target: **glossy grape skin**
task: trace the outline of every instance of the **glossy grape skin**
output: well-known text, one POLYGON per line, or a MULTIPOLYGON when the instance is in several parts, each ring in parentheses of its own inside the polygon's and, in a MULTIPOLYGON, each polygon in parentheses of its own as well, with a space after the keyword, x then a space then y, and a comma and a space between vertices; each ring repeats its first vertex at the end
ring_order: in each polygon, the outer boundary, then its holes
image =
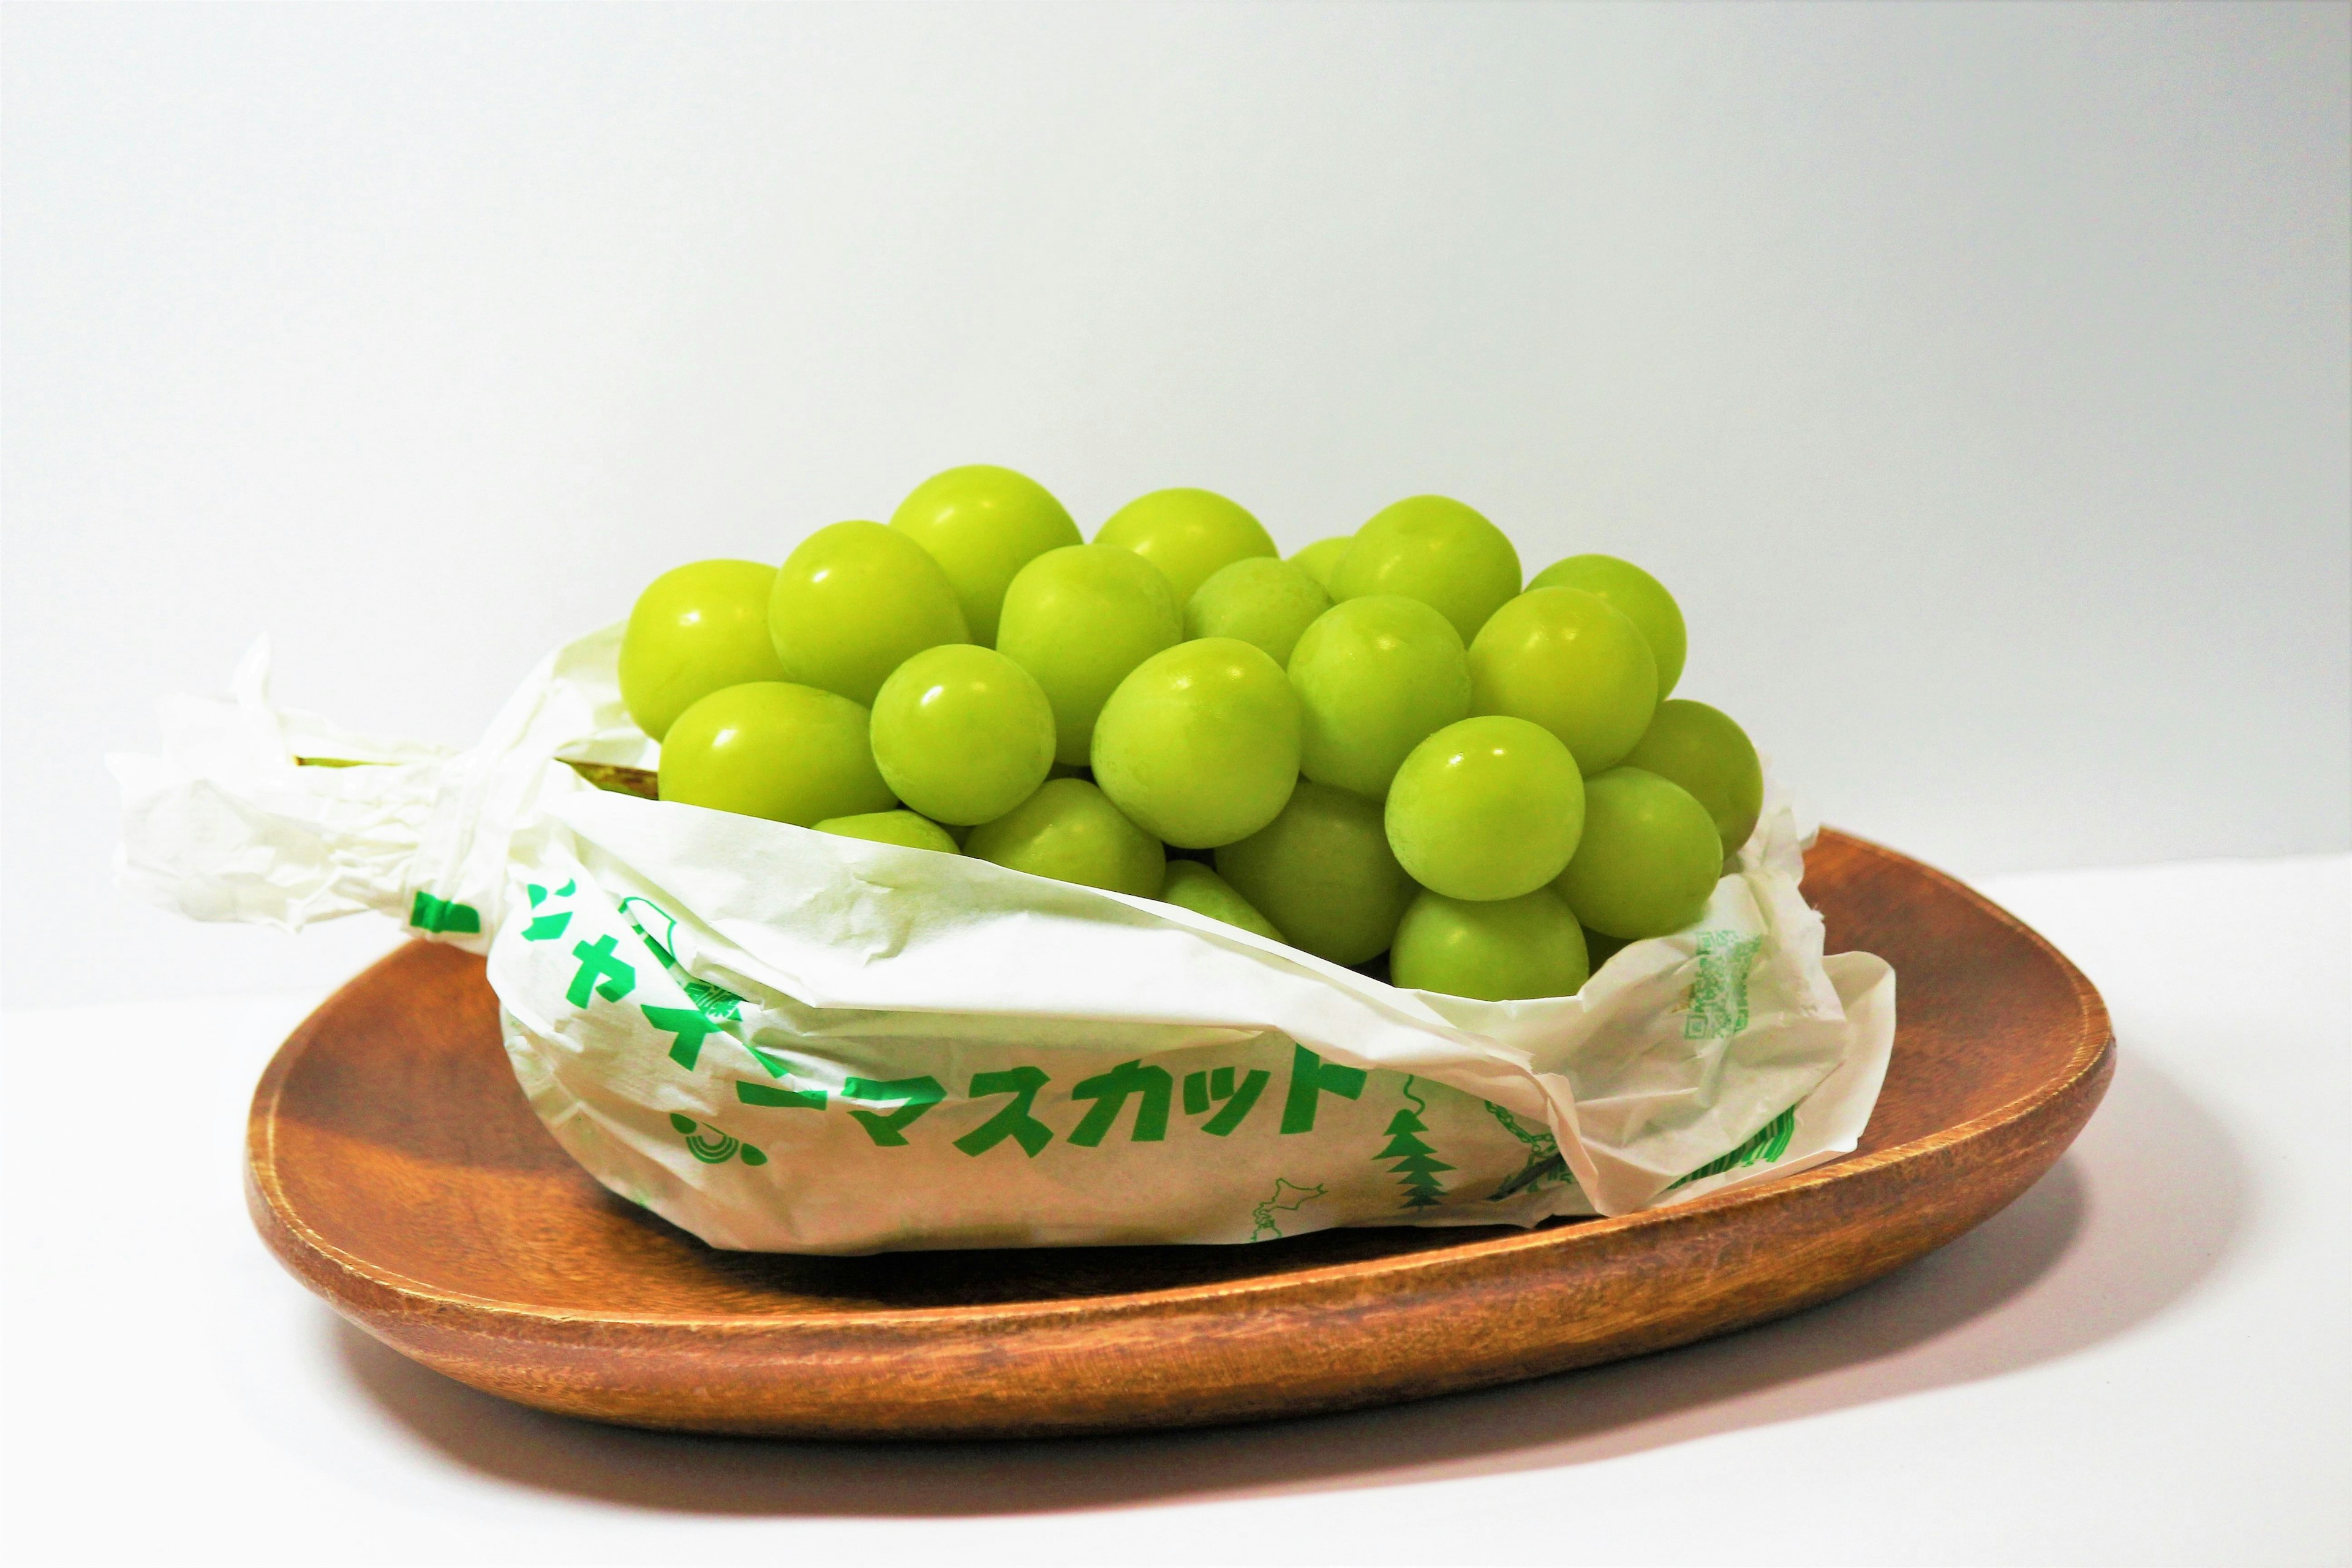
POLYGON ((1482 901, 1459 901, 1425 889, 1419 893, 1401 921, 1390 956, 1391 982, 1399 986, 1491 1001, 1574 995, 1589 977, 1590 964, 1581 929, 1563 900, 1547 888, 1514 899, 1482 901))
POLYGON ((753 682, 725 689, 699 700, 675 721, 660 749, 658 798, 808 826, 826 819, 887 811, 896 803, 873 761, 867 740, 868 710, 835 693, 790 682, 753 682))
POLYGON ((938 822, 971 826, 1001 816, 1035 791, 1052 766, 1055 732, 1052 710, 1042 689, 1023 667, 992 649, 960 643, 926 649, 903 663, 883 685, 872 710, 871 738, 876 764, 898 797, 910 808, 938 822))
POLYGON ((1568 746, 1588 776, 1616 764, 1631 751, 1649 724, 1657 702, 1654 657, 1633 623, 1604 600, 1580 590, 1552 587, 1519 595, 1498 610, 1469 647, 1474 712, 1519 717, 1542 725, 1568 746))
POLYGON ((1160 844, 1127 818, 1096 785, 1080 779, 1050 780, 1008 815, 974 828, 965 841, 964 854, 1014 869, 1073 883, 1150 898, 1160 896, 1167 862, 1160 844))
POLYGON ((1723 857, 1719 834, 1706 807, 1682 787, 1639 768, 1620 766, 1586 780, 1586 817, 1581 842, 1554 886, 1585 926, 1611 936, 1636 940, 1681 931, 1701 916, 1719 879, 1723 857))
POLYGON ((1288 662, 1288 675, 1301 700, 1303 773, 1310 779, 1380 800, 1406 756, 1426 736, 1469 715, 1473 683, 1462 642, 1452 624, 1437 610, 1413 598, 1385 595, 1352 599, 1337 605, 1307 627, 1288 662))
POLYGON ((1248 557, 1222 567, 1203 583, 1184 606, 1183 626, 1187 638, 1234 637, 1256 646, 1279 666, 1286 666, 1297 643, 1308 626, 1331 607, 1331 600, 1320 585, 1297 565, 1269 557, 1248 557))
POLYGON ((1333 578, 1339 564, 1353 541, 1352 534, 1325 538, 1307 545, 1288 558, 1289 562, 1304 570, 1328 595, 1331 592, 1333 578))
POLYGON ((1177 488, 1151 492, 1122 506, 1098 530, 1094 542, 1131 550, 1163 572, 1180 605, 1186 603, 1207 578, 1224 566, 1243 558, 1279 555, 1272 539, 1255 517, 1228 498, 1202 489, 1177 488))
POLYGON ((911 811, 898 810, 828 818, 814 824, 814 830, 837 836, 953 855, 960 852, 955 840, 944 827, 911 811))
POLYGON ((929 647, 971 640, 953 587, 938 563, 914 541, 877 522, 853 520, 819 528, 796 547, 779 570, 769 605, 769 628, 778 656, 793 680, 835 692, 863 705, 870 705, 884 680, 905 659, 929 647))
POLYGON ((755 562, 721 559, 688 563, 661 574, 641 594, 631 611, 619 656, 618 679, 623 700, 634 722, 657 742, 686 708, 714 690, 748 682, 786 679, 768 631, 768 605, 776 569, 755 562))
POLYGON ((1211 868, 1195 861, 1171 858, 1167 865, 1164 884, 1159 896, 1161 900, 1279 942, 1285 940, 1278 930, 1211 868))
POLYGON ((1622 762, 1665 778, 1685 789, 1706 807, 1717 826, 1726 856, 1738 853, 1752 835, 1763 804, 1763 780, 1760 761, 1746 732, 1726 714, 1706 704, 1687 699, 1661 702, 1645 733, 1622 762))
POLYGON ((1386 950, 1415 889, 1390 849, 1379 804, 1345 791, 1301 781, 1280 816, 1257 834, 1216 850, 1215 868, 1239 893, 1275 923, 1289 944, 1339 964, 1360 964, 1386 950))
POLYGON ((1591 593, 1608 601, 1635 625, 1652 649, 1657 668, 1658 696, 1662 701, 1675 687, 1685 663, 1687 635, 1684 616, 1672 595, 1653 575, 1630 562, 1602 554, 1584 554, 1562 559, 1538 574, 1528 587, 1570 587, 1591 593))
POLYGON ((1091 765, 1096 782, 1124 814, 1162 840, 1182 847, 1205 848, 1228 844, 1260 830, 1280 812, 1297 781, 1300 749, 1298 700, 1284 672, 1263 651, 1235 638, 1210 638, 1178 644, 1142 662, 1125 679, 1103 708, 1092 737, 1091 765))
POLYGON ((1477 716, 1446 727, 1421 742, 1399 769, 1387 798, 1385 820, 1388 837, 1400 863, 1417 882, 1449 898, 1475 901, 1520 897, 1549 883, 1571 859, 1584 825, 1584 784, 1570 753, 1548 730, 1509 716, 1477 716))
POLYGON ((1520 591, 1520 563, 1511 542, 1489 521, 1462 502, 1440 496, 1419 496, 1399 501, 1381 510, 1360 528, 1334 572, 1330 590, 1335 602, 1372 595, 1396 594, 1422 600, 1446 616, 1465 645, 1474 639, 1490 615, 1520 591))
POLYGON ((1130 551, 1106 544, 1068 546, 1041 554, 1016 575, 1004 598, 996 648, 1029 670, 1045 690, 1056 718, 1056 761, 1068 764, 1087 763, 1096 719, 1111 694, 1130 671, 1148 658, 1180 642, 1182 633, 1180 607, 1165 575, 1130 551))
POLYGON ((1046 551, 1082 543, 1081 532, 1061 502, 1037 482, 1014 470, 992 465, 970 465, 943 470, 915 488, 893 512, 888 525, 918 542, 938 562, 954 589, 972 641, 992 647, 995 642, 1002 603, 1011 581, 1026 563, 1046 551))

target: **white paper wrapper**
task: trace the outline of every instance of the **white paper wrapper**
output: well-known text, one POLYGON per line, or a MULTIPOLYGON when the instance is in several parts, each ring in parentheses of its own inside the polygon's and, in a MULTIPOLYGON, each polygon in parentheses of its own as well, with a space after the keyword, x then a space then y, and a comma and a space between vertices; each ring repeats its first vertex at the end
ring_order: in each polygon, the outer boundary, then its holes
POLYGON ((1244 1242, 1347 1225, 1531 1225, 1554 1215, 1625 1213, 1818 1164, 1854 1147, 1878 1094, 1894 1032, 1894 973, 1871 954, 1822 955, 1822 925, 1800 897, 1801 837, 1793 811, 1778 796, 1692 929, 1622 949, 1575 997, 1493 1004, 1400 989, 1165 903, 1043 879, 977 861, 596 790, 562 758, 650 767, 657 755, 618 701, 616 626, 561 649, 537 670, 469 752, 370 741, 268 703, 266 647, 247 656, 227 700, 169 704, 163 756, 110 758, 125 797, 121 879, 191 916, 285 926, 376 909, 431 938, 486 952, 518 1079, 552 1135, 605 1185, 719 1247, 831 1253, 971 1247, 1244 1242), (376 764, 300 766, 298 756, 376 764))

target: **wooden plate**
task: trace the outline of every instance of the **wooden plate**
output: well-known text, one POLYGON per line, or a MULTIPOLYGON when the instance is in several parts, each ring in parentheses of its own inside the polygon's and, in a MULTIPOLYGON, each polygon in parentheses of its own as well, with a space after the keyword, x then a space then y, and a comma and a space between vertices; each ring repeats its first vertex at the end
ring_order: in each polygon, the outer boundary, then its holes
POLYGON ((1848 1291, 1954 1238, 2021 1194, 2063 1152, 2095 1107, 2113 1072, 2112 1034, 2102 1001, 2076 969, 2035 933, 1949 878, 1888 850, 1827 831, 1809 858, 1807 890, 1826 914, 1832 948, 1874 951, 1897 969, 1900 1026, 1889 1076, 1861 1151, 1829 1166, 1666 1210, 1537 1229, 1348 1229, 1253 1246, 921 1253, 845 1259, 716 1251, 604 1191, 540 1127, 510 1075, 480 960, 443 946, 412 943, 355 978, 286 1041, 257 1089, 249 1123, 247 1197, 260 1232, 285 1265, 352 1321, 404 1354, 473 1386, 547 1410, 636 1426, 735 1433, 835 1436, 1013 1436, 1208 1424, 1363 1406, 1503 1383, 1665 1348, 1783 1315, 1848 1291))

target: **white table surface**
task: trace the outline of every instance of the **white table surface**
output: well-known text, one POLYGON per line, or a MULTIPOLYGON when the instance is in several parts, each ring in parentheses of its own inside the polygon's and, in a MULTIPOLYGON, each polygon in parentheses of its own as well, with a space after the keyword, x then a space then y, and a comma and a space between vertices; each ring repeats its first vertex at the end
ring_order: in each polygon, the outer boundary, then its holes
POLYGON ((1977 1231, 1885 1281, 1785 1322, 1634 1363, 1390 1410, 1248 1429, 1110 1440, 897 1447, 694 1439, 613 1430, 524 1411, 415 1367, 342 1324, 266 1255, 243 1213, 237 1169, 247 1095, 265 1061, 317 994, 15 1012, 5 1017, 5 1552, 14 1562, 358 1563, 2342 1563, 2352 1560, 2352 1430, 2346 1197, 2352 1158, 2352 858, 2011 876, 1985 885, 2083 965, 2110 1001, 2122 1048, 2112 1092, 2071 1153, 2029 1194, 1977 1231))

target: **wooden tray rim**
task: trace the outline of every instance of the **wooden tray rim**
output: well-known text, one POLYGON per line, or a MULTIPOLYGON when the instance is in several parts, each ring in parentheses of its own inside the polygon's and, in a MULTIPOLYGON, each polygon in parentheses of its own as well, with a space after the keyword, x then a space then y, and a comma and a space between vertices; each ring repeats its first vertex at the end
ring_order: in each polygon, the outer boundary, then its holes
POLYGON ((2039 932, 1957 878, 1874 841, 1824 827, 1822 834, 1911 867, 2016 931, 2058 966, 2074 992, 2081 1029, 2064 1068, 2024 1094, 1968 1121, 1870 1154, 1846 1154, 1785 1178, 1767 1179, 1695 1201, 1389 1257, 1317 1265, 1243 1279, 1042 1301, 846 1310, 814 1319, 788 1312, 675 1315, 539 1307, 443 1289, 355 1257, 325 1239, 299 1219, 277 1176, 274 1132, 283 1084, 311 1042, 313 1024, 366 975, 399 955, 396 950, 330 994, 279 1047, 257 1087, 248 1115, 246 1185, 256 1224, 287 1234, 305 1259, 331 1265, 354 1281, 460 1317, 520 1323, 638 1326, 732 1337, 982 1323, 1047 1325, 1055 1320, 1127 1315, 1188 1301, 1203 1308, 1231 1304, 1255 1295, 1291 1295, 1305 1287, 1373 1278, 1390 1279, 1457 1267, 1466 1259, 1577 1245, 1635 1228, 1724 1215, 1741 1207, 1932 1156, 2031 1115, 2102 1068, 2115 1044, 2105 1003, 2080 970, 2039 932))

